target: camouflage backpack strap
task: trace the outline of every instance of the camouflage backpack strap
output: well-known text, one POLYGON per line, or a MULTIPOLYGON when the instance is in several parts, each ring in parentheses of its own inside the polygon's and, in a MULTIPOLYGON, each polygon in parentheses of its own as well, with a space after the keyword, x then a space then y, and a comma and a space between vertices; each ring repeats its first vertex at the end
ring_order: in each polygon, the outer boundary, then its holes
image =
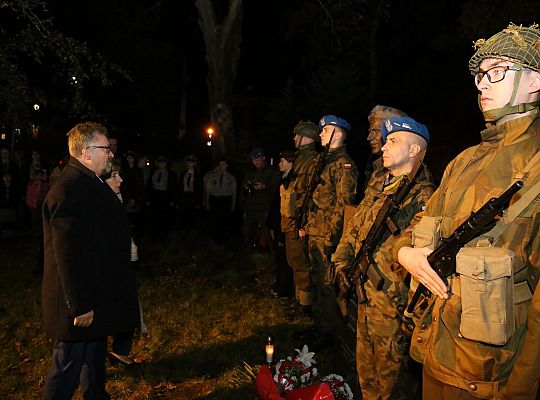
MULTIPOLYGON (((540 202, 540 178, 536 183, 531 182, 532 186, 530 186, 520 199, 513 204, 505 211, 504 215, 489 232, 484 235, 490 243, 494 243, 511 224, 517 217, 521 215, 526 208, 531 204, 540 202)), ((527 271, 527 278, 531 291, 534 292, 539 278, 540 278, 540 271, 536 268, 528 264, 527 271)), ((537 152, 533 158, 529 162, 523 171, 519 174, 518 178, 524 179, 526 183, 530 170, 540 162, 540 152, 537 152)))

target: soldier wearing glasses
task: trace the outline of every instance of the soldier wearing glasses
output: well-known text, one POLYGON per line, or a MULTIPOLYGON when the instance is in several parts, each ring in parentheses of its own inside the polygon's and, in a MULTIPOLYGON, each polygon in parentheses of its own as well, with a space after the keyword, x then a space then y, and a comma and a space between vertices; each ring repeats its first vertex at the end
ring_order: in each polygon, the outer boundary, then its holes
POLYGON ((105 127, 92 121, 76 125, 68 134, 70 159, 62 174, 49 192, 44 202, 43 215, 45 258, 42 298, 45 331, 54 341, 53 362, 48 374, 44 389, 43 399, 70 399, 79 381, 85 399, 101 400, 110 398, 105 391, 105 361, 107 336, 127 331, 136 327, 139 322, 139 312, 135 284, 129 267, 130 259, 130 231, 126 214, 111 189, 100 178, 113 155, 109 143, 105 127))
POLYGON ((439 231, 442 238, 447 237, 475 211, 493 197, 498 196, 517 180, 523 180, 524 186, 513 198, 507 211, 497 227, 460 250, 456 260, 458 274, 447 277, 448 285, 436 274, 427 261, 429 247, 400 247, 398 255, 400 263, 433 293, 431 302, 417 325, 412 338, 411 353, 423 366, 423 399, 532 399, 536 397, 540 376, 540 292, 535 289, 540 266, 540 205, 538 199, 540 132, 539 104, 540 90, 540 31, 537 25, 526 27, 511 25, 489 39, 476 41, 477 49, 469 63, 469 69, 474 76, 480 108, 487 126, 481 133, 481 143, 464 151, 447 166, 439 188, 428 201, 424 213, 417 215, 413 235, 422 227, 424 235, 430 231, 428 221, 434 221, 433 231, 439 231), (505 295, 495 296, 496 291, 501 289, 505 295))

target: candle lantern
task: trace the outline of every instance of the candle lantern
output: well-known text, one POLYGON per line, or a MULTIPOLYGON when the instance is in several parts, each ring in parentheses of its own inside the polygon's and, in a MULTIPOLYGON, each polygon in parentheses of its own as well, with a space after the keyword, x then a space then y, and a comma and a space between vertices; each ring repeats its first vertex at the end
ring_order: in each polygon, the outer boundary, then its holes
POLYGON ((274 343, 273 339, 271 335, 268 335, 266 339, 265 346, 266 359, 265 360, 268 365, 271 365, 273 361, 274 349, 274 343))

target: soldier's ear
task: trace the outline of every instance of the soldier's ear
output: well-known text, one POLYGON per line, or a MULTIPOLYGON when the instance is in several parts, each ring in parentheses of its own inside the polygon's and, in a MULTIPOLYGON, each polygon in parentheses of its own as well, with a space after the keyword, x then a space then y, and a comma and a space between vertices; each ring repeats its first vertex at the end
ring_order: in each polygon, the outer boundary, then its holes
POLYGON ((419 155, 422 150, 420 145, 416 143, 414 143, 410 145, 409 152, 409 156, 410 158, 414 158, 419 155))
POLYGON ((540 73, 536 71, 531 71, 531 78, 532 76, 531 82, 529 86, 529 93, 533 93, 540 92, 540 73))

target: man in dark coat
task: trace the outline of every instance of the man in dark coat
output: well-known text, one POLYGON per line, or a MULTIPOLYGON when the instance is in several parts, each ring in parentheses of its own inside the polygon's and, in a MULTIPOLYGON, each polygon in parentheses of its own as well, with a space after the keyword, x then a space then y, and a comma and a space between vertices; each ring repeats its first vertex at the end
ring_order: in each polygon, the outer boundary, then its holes
POLYGON ((110 399, 105 390, 105 363, 107 336, 133 329, 140 322, 135 283, 129 267, 130 253, 130 232, 126 214, 111 189, 99 178, 113 154, 108 141, 106 128, 97 123, 85 122, 77 125, 68 134, 70 160, 56 183, 48 193, 43 206, 43 219, 45 258, 42 299, 45 331, 54 339, 53 361, 44 389, 43 399, 70 399, 79 381, 85 400, 110 399))

